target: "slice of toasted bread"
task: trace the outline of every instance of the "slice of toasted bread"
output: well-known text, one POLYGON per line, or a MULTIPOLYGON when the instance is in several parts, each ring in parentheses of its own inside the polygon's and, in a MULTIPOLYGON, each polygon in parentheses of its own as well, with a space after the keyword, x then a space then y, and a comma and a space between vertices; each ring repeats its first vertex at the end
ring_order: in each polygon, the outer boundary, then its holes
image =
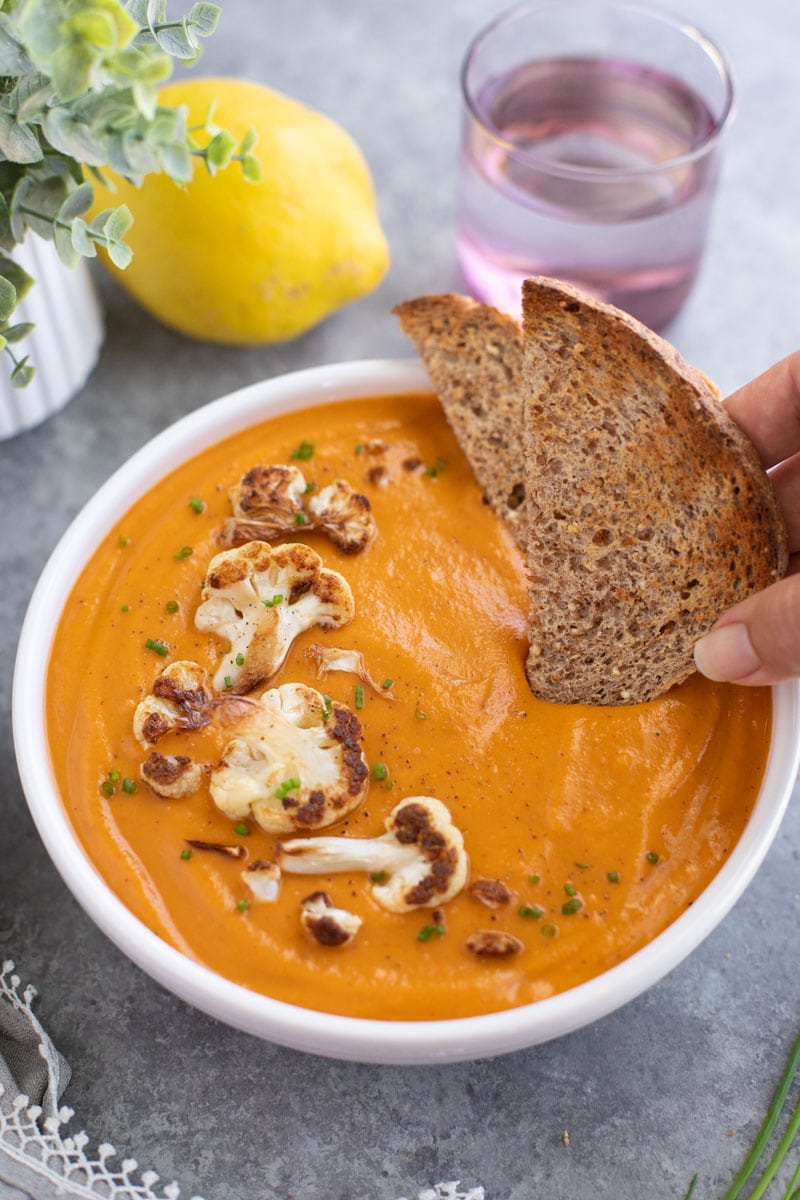
POLYGON ((491 506, 506 522, 519 543, 523 545, 524 501, 522 435, 522 344, 520 327, 512 318, 494 308, 457 294, 429 295, 397 305, 393 310, 423 361, 450 424, 491 506))
POLYGON ((614 705, 641 702, 661 694, 692 673, 692 645, 728 607, 783 575, 787 559, 786 529, 768 477, 751 443, 730 419, 703 374, 684 363, 674 348, 628 315, 555 280, 526 280, 523 291, 525 489, 527 498, 527 548, 531 587, 529 682, 536 696, 558 702, 614 705))

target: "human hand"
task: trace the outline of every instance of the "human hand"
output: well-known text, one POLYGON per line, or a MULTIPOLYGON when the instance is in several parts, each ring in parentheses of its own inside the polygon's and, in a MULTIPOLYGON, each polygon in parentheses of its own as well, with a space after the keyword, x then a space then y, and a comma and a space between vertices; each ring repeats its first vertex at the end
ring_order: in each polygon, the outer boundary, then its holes
POLYGON ((693 649, 697 669, 710 679, 749 685, 764 685, 800 675, 800 350, 782 360, 729 397, 724 405, 732 418, 750 438, 769 472, 787 524, 789 556, 787 577, 753 595, 724 613, 693 649))

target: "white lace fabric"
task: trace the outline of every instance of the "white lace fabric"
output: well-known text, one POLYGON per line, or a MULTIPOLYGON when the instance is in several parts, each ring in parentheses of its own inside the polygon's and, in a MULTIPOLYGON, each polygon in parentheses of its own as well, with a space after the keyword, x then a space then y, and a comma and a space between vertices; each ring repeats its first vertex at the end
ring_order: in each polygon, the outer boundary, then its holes
MULTIPOLYGON (((162 1183, 154 1170, 141 1171, 135 1158, 119 1159, 114 1146, 101 1142, 92 1153, 90 1136, 82 1131, 71 1135, 67 1129, 75 1113, 59 1102, 69 1078, 69 1070, 33 1011, 36 990, 31 984, 22 989, 12 961, 5 961, 0 970, 0 1200, 138 1200, 179 1200, 180 1188, 176 1182, 162 1183), (29 1096, 19 1089, 20 1078, 33 1094, 29 1096)), ((440 1183, 418 1192, 416 1200, 486 1200, 482 1186, 463 1189, 458 1181, 440 1183)))

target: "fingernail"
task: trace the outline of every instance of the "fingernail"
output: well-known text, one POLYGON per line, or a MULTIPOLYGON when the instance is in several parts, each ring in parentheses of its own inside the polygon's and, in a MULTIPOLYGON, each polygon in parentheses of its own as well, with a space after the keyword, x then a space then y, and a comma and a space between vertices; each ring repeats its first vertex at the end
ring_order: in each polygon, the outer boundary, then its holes
POLYGON ((698 641, 694 647, 694 659, 698 671, 709 679, 716 681, 733 681, 746 678, 759 668, 761 664, 751 641, 747 626, 740 622, 724 626, 714 630, 698 641))

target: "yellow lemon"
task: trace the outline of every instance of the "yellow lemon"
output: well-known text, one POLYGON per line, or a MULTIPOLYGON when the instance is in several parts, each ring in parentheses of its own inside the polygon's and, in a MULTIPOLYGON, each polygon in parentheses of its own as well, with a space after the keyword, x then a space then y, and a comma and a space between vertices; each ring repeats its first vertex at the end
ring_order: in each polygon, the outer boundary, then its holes
POLYGON ((166 174, 148 176, 139 189, 114 175, 115 194, 96 187, 96 208, 127 203, 135 221, 126 238, 134 253, 128 269, 110 268, 129 293, 159 320, 183 333, 199 339, 236 344, 257 344, 293 339, 337 308, 373 290, 388 268, 388 249, 377 215, 371 178, 362 154, 350 136, 331 119, 261 84, 224 78, 205 78, 175 83, 162 90, 160 102, 169 106, 189 105, 189 126, 200 125, 214 101, 214 123, 230 131, 238 143, 251 125, 260 136, 254 152, 261 162, 262 181, 248 182, 235 162, 212 178, 200 162, 189 185, 181 189, 166 174))

